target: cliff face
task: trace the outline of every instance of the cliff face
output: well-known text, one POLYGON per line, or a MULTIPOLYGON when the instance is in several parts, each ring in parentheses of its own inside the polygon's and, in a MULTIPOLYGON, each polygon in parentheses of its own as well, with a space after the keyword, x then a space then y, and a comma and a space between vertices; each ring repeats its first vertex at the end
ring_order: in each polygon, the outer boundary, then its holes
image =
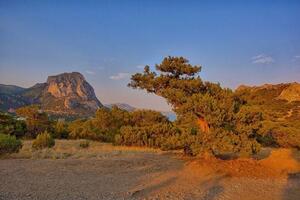
POLYGON ((100 102, 97 98, 92 87, 85 79, 82 74, 76 72, 71 73, 64 73, 59 75, 53 76, 49 76, 47 80, 47 86, 42 97, 42 101, 45 106, 45 109, 55 110, 59 112, 60 111, 66 111, 81 110, 81 112, 88 111, 86 112, 93 111, 97 111, 95 110, 103 105, 100 102), (53 107, 51 99, 57 102, 53 107))
MULTIPOLYGON (((40 104, 43 110, 47 111, 48 113, 58 115, 79 115, 88 116, 94 114, 98 107, 102 107, 102 105, 96 96, 94 90, 90 84, 86 81, 83 75, 77 72, 70 73, 65 73, 53 76, 49 76, 46 83, 41 83, 37 84, 30 88, 22 90, 21 92, 16 92, 9 95, 14 95, 22 98, 24 102, 27 102, 27 105, 35 103, 36 104, 40 104)), ((2 107, 9 108, 16 108, 20 106, 17 104, 14 105, 10 104, 2 107)))

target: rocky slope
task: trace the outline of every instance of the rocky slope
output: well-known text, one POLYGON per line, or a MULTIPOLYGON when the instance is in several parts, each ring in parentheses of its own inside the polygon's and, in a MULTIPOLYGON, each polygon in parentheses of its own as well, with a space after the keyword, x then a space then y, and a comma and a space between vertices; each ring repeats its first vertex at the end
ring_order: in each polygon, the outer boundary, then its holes
POLYGON ((300 101, 300 83, 294 82, 292 83, 284 83, 272 85, 273 84, 265 84, 261 86, 249 86, 243 85, 239 86, 236 90, 236 92, 241 93, 251 93, 260 96, 264 96, 270 98, 276 98, 282 100, 288 101, 289 102, 293 102, 300 101))
POLYGON ((300 84, 295 82, 296 83, 293 83, 289 84, 289 86, 283 90, 279 96, 280 99, 282 99, 286 100, 290 102, 296 101, 300 101, 300 84))
POLYGON ((239 96, 245 99, 248 103, 250 105, 258 107, 263 111, 265 111, 271 115, 273 115, 273 120, 281 120, 285 118, 289 121, 294 120, 300 119, 300 84, 295 82, 293 83, 285 83, 275 85, 267 84, 260 86, 252 86, 254 87, 246 86, 241 86, 234 92, 239 96), (276 113, 276 115, 273 114, 276 113))
POLYGON ((269 145, 289 147, 295 147, 300 149, 299 143, 300 139, 300 83, 285 83, 287 84, 267 85, 250 87, 244 86, 238 88, 235 92, 236 95, 244 99, 247 103, 251 110, 261 112, 263 117, 262 124, 261 134, 265 135, 265 138, 261 138, 261 142, 263 142, 269 145))
POLYGON ((54 76, 49 76, 46 83, 39 83, 30 88, 21 88, 16 86, 12 86, 0 85, 0 109, 4 110, 15 109, 22 106, 33 104, 39 104, 41 108, 51 114, 58 115, 80 115, 87 116, 91 115, 95 112, 98 107, 102 107, 102 105, 96 96, 94 90, 90 84, 86 81, 82 74, 75 72, 70 73, 65 73, 54 76))

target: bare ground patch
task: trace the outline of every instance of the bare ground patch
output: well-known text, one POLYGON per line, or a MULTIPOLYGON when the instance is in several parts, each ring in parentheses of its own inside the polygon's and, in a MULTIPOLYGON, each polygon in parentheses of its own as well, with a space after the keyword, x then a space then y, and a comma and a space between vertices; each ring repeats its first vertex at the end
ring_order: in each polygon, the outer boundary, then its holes
POLYGON ((217 199, 224 200, 235 199, 256 200, 270 199, 295 200, 299 198, 300 192, 299 157, 299 152, 288 150, 282 150, 274 151, 267 157, 261 160, 243 159, 224 161, 216 159, 194 159, 184 158, 180 154, 172 152, 163 152, 154 149, 122 147, 117 147, 107 144, 92 142, 89 148, 83 149, 79 147, 79 141, 57 141, 54 149, 34 152, 29 149, 31 143, 27 141, 21 152, 0 160, 0 199, 123 199, 202 199, 210 200, 217 199))

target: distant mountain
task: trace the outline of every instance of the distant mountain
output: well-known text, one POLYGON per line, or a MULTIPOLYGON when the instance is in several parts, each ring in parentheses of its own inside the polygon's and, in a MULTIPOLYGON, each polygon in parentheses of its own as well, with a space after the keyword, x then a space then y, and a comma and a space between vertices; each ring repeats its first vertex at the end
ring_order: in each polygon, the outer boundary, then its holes
MULTIPOLYGON (((139 108, 136 108, 128 104, 124 103, 115 103, 113 104, 105 104, 104 106, 111 109, 114 106, 116 106, 121 109, 131 112, 138 109, 139 108)), ((167 117, 171 121, 175 121, 176 119, 176 114, 172 111, 161 111, 161 113, 167 117)))
POLYGON ((124 103, 115 103, 113 104, 105 104, 104 106, 111 109, 113 106, 117 106, 119 108, 130 112, 135 110, 138 109, 128 104, 124 103))
POLYGON ((8 85, 0 84, 0 93, 3 94, 16 94, 21 92, 25 90, 26 89, 18 86, 12 85, 8 85))
POLYGON ((15 109, 22 106, 33 104, 39 104, 41 108, 50 114, 57 115, 75 115, 88 116, 93 115, 97 108, 103 106, 97 98, 92 87, 85 79, 83 75, 77 72, 70 73, 65 73, 53 76, 49 76, 46 83, 39 83, 27 89, 16 86, 4 85, 0 85, 0 109, 6 111, 10 109, 15 109))

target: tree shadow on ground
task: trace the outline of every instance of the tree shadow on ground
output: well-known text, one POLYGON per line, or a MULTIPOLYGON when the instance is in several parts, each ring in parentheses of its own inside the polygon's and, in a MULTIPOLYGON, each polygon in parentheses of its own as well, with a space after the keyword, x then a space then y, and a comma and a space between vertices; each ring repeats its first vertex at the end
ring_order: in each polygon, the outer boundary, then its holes
POLYGON ((283 195, 283 200, 296 200, 300 199, 300 172, 296 173, 294 173, 288 174, 288 179, 286 187, 284 190, 283 195))
MULTIPOLYGON (((300 173, 299 171, 295 173, 289 173, 287 179, 287 184, 284 190, 283 195, 283 200, 296 200, 300 199, 300 173)), ((300 166, 300 151, 296 149, 293 149, 292 152, 292 156, 298 163, 300 166)))
POLYGON ((172 177, 168 179, 157 184, 155 184, 148 186, 148 187, 137 190, 136 190, 133 192, 132 192, 131 196, 136 198, 137 197, 144 197, 150 195, 150 194, 163 188, 168 186, 176 181, 177 178, 176 177, 172 177))
POLYGON ((221 181, 231 176, 224 174, 224 175, 220 175, 219 177, 211 179, 212 180, 204 181, 206 182, 202 183, 202 186, 207 188, 205 192, 205 195, 200 199, 209 200, 213 200, 219 197, 219 195, 223 193, 224 192, 224 188, 221 184, 221 181))
MULTIPOLYGON (((269 157, 273 149, 274 148, 263 148, 262 149, 259 153, 252 155, 251 156, 251 157, 257 160, 265 159, 265 158, 269 157)), ((222 160, 234 160, 238 158, 240 158, 240 157, 239 153, 221 153, 223 154, 216 155, 216 157, 222 160)))

